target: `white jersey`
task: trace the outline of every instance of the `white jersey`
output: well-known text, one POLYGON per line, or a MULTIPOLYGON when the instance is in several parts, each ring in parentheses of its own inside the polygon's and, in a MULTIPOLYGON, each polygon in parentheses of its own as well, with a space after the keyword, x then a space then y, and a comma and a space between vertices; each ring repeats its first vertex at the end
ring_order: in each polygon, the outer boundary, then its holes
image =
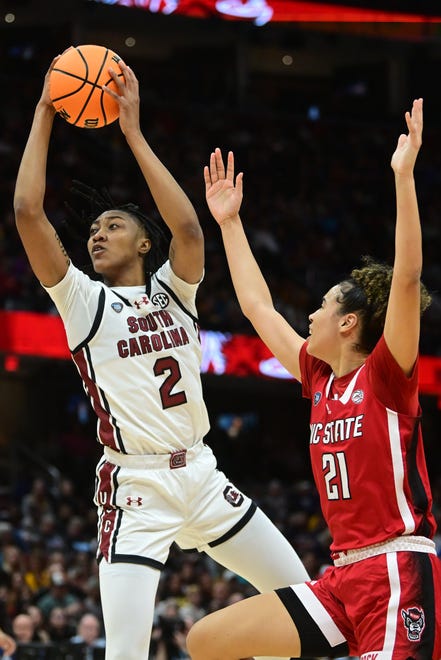
POLYGON ((90 278, 71 264, 64 279, 53 287, 46 288, 57 308, 65 326, 69 348, 97 417, 97 438, 100 443, 124 454, 152 454, 167 453, 192 446, 204 438, 209 429, 208 415, 203 398, 200 374, 201 348, 195 300, 198 284, 190 284, 176 277, 168 260, 151 278, 150 291, 143 287, 109 287, 90 278))

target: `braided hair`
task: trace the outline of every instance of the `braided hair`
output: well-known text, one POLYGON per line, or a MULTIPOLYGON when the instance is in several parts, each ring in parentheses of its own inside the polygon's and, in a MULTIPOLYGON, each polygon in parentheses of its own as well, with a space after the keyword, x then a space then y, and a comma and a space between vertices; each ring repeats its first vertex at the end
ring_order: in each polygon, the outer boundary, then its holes
MULTIPOLYGON (((372 257, 366 256, 362 260, 365 266, 352 270, 349 277, 340 283, 341 294, 336 297, 341 306, 341 315, 356 311, 361 318, 361 329, 359 341, 356 347, 358 351, 370 353, 380 338, 384 328, 387 307, 391 285, 393 270, 391 266, 377 262, 372 257)), ((431 297, 423 283, 421 281, 420 315, 424 312, 431 303, 431 297)))
POLYGON ((145 214, 135 203, 129 203, 119 204, 114 201, 107 188, 96 189, 78 180, 73 180, 70 192, 84 203, 81 210, 65 201, 65 206, 70 217, 70 222, 64 222, 65 230, 75 238, 84 241, 88 239, 91 225, 99 215, 108 210, 122 211, 128 214, 138 225, 144 229, 151 242, 151 248, 144 258, 145 272, 147 280, 164 263, 167 257, 167 247, 171 238, 165 233, 169 230, 164 224, 164 228, 145 214), (85 207, 84 202, 88 203, 85 207))

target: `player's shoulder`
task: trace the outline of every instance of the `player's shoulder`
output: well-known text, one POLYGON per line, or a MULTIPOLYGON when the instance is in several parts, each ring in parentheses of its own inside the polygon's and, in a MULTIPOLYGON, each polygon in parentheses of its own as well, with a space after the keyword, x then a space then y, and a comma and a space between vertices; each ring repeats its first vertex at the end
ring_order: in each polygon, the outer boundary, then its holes
POLYGON ((152 288, 161 288, 164 284, 168 287, 183 301, 194 301, 200 282, 194 283, 189 283, 182 279, 174 272, 170 260, 166 260, 152 276, 152 288))
POLYGON ((173 277, 177 277, 174 274, 169 260, 166 260, 153 274, 152 279, 158 281, 164 281, 170 283, 173 277))
POLYGON ((81 282, 83 286, 88 286, 92 288, 100 288, 104 286, 104 285, 101 281, 92 279, 93 278, 70 261, 70 263, 67 270, 65 275, 61 281, 56 286, 62 285, 67 283, 76 282, 81 282))

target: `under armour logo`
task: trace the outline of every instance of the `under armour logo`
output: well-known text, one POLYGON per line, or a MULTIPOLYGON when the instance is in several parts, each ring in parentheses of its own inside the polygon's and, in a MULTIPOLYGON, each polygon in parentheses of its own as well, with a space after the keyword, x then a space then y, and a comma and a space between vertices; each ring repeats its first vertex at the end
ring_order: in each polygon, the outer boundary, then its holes
POLYGON ((141 506, 142 504, 142 497, 132 497, 128 496, 126 499, 126 504, 129 506, 133 505, 131 504, 136 504, 137 506, 141 506))
POLYGON ((135 300, 134 302, 134 306, 139 310, 141 309, 143 305, 145 305, 149 303, 149 300, 147 296, 143 296, 140 300, 135 300))

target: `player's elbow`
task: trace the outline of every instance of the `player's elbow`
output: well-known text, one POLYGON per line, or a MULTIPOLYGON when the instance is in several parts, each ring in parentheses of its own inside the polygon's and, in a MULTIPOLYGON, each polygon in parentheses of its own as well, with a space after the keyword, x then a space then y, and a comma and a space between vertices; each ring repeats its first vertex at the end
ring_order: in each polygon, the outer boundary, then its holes
POLYGON ((255 312, 251 301, 243 298, 244 299, 239 299, 239 305, 242 313, 252 324, 254 315, 255 312))
POLYGON ((16 220, 20 221, 28 217, 32 212, 32 206, 27 198, 23 196, 16 195, 14 198, 14 212, 16 220))
POLYGON ((181 230, 182 234, 190 241, 194 241, 194 242, 203 240, 203 233, 201 227, 197 219, 189 219, 182 225, 181 230))
POLYGON ((200 245, 202 248, 204 244, 204 236, 201 228, 198 222, 188 221, 181 225, 178 232, 174 233, 173 239, 178 241, 182 244, 188 247, 191 246, 196 246, 200 245))
POLYGON ((250 321, 253 326, 255 326, 264 311, 274 308, 271 300, 265 301, 253 295, 250 295, 250 291, 244 291, 239 298, 239 302, 241 310, 245 317, 250 321))
POLYGON ((42 209, 36 204, 31 202, 27 197, 23 196, 17 196, 17 194, 14 198, 14 212, 16 224, 19 228, 19 226, 37 219, 41 217, 42 209))
POLYGON ((16 202, 14 199, 14 212, 16 225, 18 229, 29 221, 29 215, 28 206, 20 200, 16 202))

